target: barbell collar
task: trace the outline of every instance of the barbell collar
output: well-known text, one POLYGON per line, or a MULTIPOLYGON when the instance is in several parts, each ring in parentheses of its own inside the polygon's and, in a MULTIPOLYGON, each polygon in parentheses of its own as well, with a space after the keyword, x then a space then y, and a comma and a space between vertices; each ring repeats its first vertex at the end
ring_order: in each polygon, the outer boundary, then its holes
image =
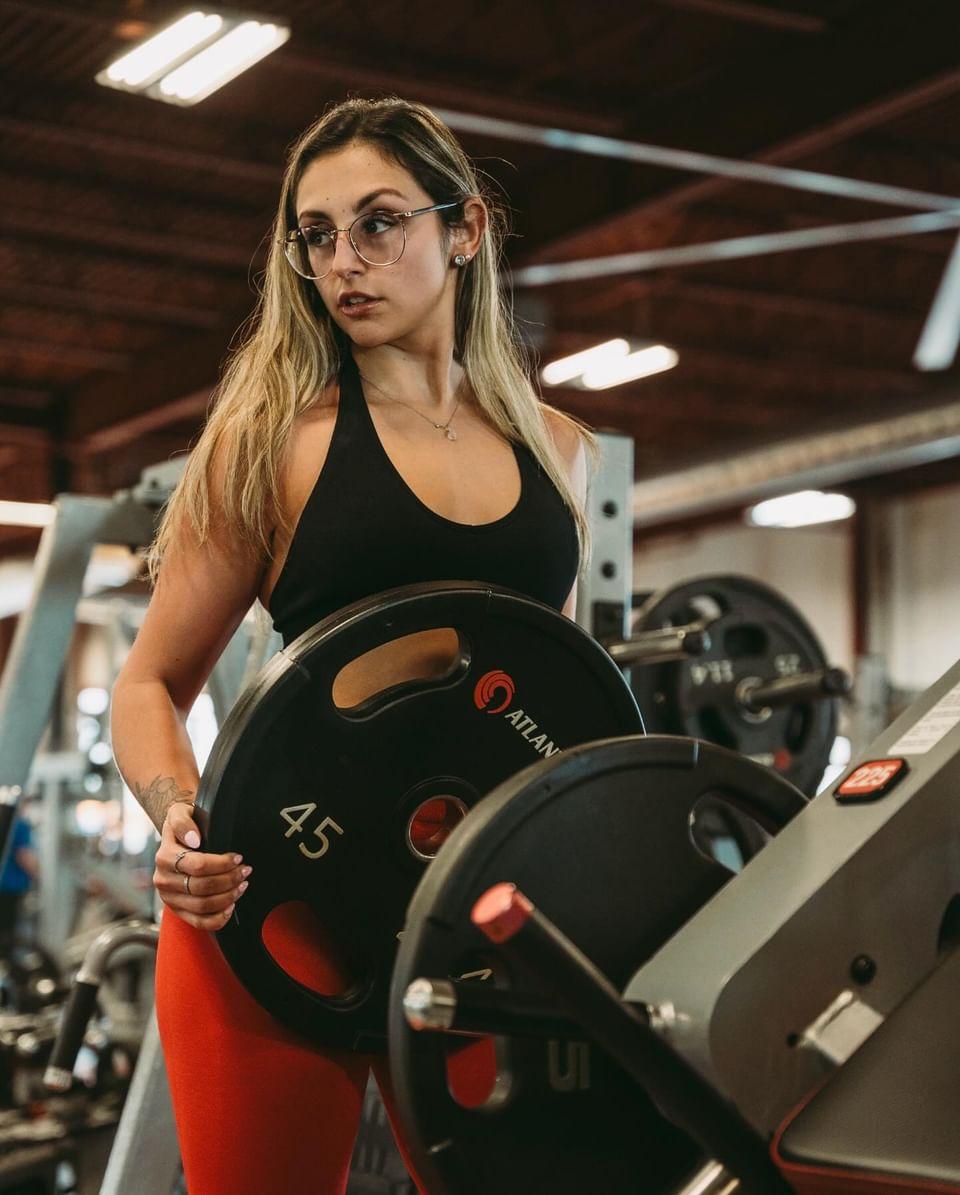
POLYGON ((759 714, 764 711, 801 702, 827 699, 846 695, 851 691, 852 681, 848 673, 840 667, 831 667, 817 671, 747 683, 742 681, 737 690, 737 697, 741 705, 750 713, 759 714))
POLYGON ((679 661, 700 656, 711 648, 711 639, 706 624, 700 621, 687 625, 642 632, 628 639, 610 642, 604 645, 607 651, 618 665, 625 668, 637 665, 648 665, 679 661))

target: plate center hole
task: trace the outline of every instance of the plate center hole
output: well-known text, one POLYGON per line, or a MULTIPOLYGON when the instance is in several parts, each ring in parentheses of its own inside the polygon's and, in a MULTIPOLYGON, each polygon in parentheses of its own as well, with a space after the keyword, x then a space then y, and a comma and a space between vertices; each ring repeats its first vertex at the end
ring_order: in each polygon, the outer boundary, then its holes
POLYGON ((407 824, 407 844, 415 857, 425 860, 433 859, 443 844, 468 811, 465 803, 457 797, 442 794, 430 797, 419 804, 412 813, 407 824))

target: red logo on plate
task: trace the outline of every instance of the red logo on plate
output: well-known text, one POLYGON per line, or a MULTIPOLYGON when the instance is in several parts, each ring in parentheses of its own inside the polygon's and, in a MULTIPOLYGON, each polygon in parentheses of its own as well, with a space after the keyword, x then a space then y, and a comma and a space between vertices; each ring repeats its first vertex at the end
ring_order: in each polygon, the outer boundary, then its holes
POLYGON ((492 671, 485 674, 478 681, 474 691, 474 699, 477 709, 483 709, 489 706, 498 690, 503 690, 506 695, 501 703, 494 708, 486 708, 486 714, 496 714, 502 712, 510 704, 515 692, 515 685, 511 677, 503 671, 492 671))
POLYGON ((836 789, 835 796, 839 799, 854 800, 880 796, 886 793, 899 778, 907 772, 906 760, 899 758, 869 761, 861 765, 836 789))

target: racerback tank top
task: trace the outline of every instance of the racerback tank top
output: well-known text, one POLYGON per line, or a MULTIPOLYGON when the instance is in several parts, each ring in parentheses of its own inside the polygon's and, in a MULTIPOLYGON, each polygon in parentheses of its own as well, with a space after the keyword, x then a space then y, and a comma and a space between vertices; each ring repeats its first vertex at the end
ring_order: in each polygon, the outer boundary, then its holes
POLYGON ((421 502, 399 474, 382 445, 367 406, 355 361, 346 353, 340 374, 340 398, 328 455, 296 525, 288 553, 268 603, 274 626, 286 645, 325 616, 353 602, 402 585, 442 580, 484 582, 518 591, 555 608, 562 608, 577 574, 579 559, 575 522, 557 490, 525 444, 512 444, 521 479, 521 494, 514 508, 498 520, 478 525, 463 524, 441 516, 421 502))

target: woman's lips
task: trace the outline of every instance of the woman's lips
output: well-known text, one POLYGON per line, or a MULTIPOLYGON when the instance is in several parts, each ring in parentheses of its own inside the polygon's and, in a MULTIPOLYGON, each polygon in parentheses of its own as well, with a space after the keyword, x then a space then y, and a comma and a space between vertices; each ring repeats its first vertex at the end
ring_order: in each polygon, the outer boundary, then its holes
POLYGON ((370 299, 359 303, 351 304, 341 304, 338 309, 346 315, 352 317, 358 317, 364 315, 369 314, 381 300, 377 299, 370 299))

